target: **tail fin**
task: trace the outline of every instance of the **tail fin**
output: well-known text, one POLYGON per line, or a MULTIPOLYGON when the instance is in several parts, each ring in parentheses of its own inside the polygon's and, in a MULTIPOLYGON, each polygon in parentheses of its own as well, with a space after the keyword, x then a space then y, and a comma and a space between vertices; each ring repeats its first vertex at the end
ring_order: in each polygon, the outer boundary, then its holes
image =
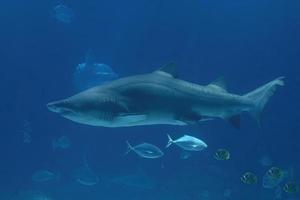
POLYGON ((127 150, 125 154, 126 155, 132 150, 134 149, 128 141, 126 141, 128 149, 127 150))
POLYGON ((261 114, 265 106, 269 99, 275 92, 278 86, 283 86, 284 84, 284 80, 283 82, 284 77, 280 77, 250 92, 243 96, 253 101, 254 103, 254 107, 250 112, 260 125, 260 120, 261 114))
POLYGON ((167 148, 174 143, 173 142, 173 141, 169 134, 167 134, 168 140, 168 144, 167 142, 166 148, 167 148))

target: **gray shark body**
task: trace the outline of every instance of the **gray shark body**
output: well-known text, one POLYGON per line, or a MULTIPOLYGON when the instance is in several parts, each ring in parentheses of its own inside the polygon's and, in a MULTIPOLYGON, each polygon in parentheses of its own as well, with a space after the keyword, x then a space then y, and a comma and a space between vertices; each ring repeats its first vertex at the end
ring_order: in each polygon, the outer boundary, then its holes
POLYGON ((63 100, 50 103, 47 105, 50 110, 58 113, 66 118, 76 122, 95 126, 114 127, 118 127, 159 124, 182 125, 192 124, 204 120, 215 118, 221 118, 231 121, 235 126, 239 126, 239 115, 243 112, 248 111, 257 119, 259 119, 259 115, 268 99, 274 92, 277 86, 283 85, 282 77, 278 78, 243 96, 229 93, 217 82, 204 86, 184 81, 176 78, 175 66, 171 64, 164 67, 152 73, 123 78, 87 90, 63 100))

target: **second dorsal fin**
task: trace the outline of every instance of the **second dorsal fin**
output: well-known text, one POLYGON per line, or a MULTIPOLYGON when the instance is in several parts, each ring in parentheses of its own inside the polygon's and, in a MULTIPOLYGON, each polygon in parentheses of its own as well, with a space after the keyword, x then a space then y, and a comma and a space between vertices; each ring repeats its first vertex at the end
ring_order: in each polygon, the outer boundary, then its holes
POLYGON ((171 76, 174 78, 177 78, 178 76, 177 66, 176 63, 172 62, 163 66, 157 70, 155 71, 158 72, 162 72, 171 76))

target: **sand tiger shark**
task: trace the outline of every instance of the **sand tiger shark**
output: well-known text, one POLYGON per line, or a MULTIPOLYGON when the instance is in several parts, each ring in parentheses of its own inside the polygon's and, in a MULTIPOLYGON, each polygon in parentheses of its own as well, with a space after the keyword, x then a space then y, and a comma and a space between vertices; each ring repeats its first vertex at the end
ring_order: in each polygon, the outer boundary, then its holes
POLYGON ((178 79, 176 65, 171 63, 151 73, 126 77, 115 80, 86 90, 68 98, 47 104, 48 109, 66 118, 75 122, 94 126, 113 127, 126 127, 142 125, 167 124, 172 125, 185 125, 194 124, 204 120, 221 118, 231 122, 234 126, 239 127, 241 113, 248 112, 259 122, 261 113, 269 99, 273 94, 278 86, 284 86, 283 77, 278 78, 244 95, 230 94, 219 80, 206 85, 200 85, 178 79))

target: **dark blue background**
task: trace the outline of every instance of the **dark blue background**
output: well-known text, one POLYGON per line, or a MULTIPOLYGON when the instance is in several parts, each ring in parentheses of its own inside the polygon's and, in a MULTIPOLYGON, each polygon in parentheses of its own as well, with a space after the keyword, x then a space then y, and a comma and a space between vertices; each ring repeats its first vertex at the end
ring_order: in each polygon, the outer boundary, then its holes
MULTIPOLYGON (((87 154, 91 167, 100 174, 116 174, 136 171, 140 167, 162 181, 173 178, 187 170, 200 177, 209 170, 209 166, 218 166, 223 174, 229 175, 223 183, 237 193, 232 196, 237 199, 252 194, 259 188, 261 199, 264 192, 259 184, 251 188, 242 185, 239 179, 240 175, 246 171, 254 171, 260 178, 265 170, 258 161, 264 155, 269 155, 277 166, 284 168, 295 167, 295 179, 299 179, 299 142, 300 96, 299 91, 300 14, 300 3, 296 0, 225 0, 190 0, 186 1, 172 0, 132 0, 126 1, 108 0, 68 1, 64 3, 73 9, 75 16, 71 24, 58 23, 50 17, 51 9, 60 2, 31 0, 25 1, 12 0, 0 3, 0 49, 1 129, 1 161, 0 182, 3 189, 16 190, 20 188, 31 188, 30 175, 39 168, 51 168, 66 174, 82 162, 83 154, 87 154), (243 94, 279 76, 286 76, 286 86, 280 89, 271 99, 264 112, 263 126, 261 130, 247 114, 243 116, 241 130, 236 130, 225 122, 220 120, 190 127, 162 126, 150 126, 113 129, 80 125, 64 119, 48 111, 45 105, 49 102, 69 96, 75 93, 72 83, 72 75, 77 64, 84 61, 84 55, 91 48, 99 61, 110 65, 121 76, 150 72, 171 61, 177 62, 182 79, 201 84, 206 84, 221 76, 225 77, 230 92, 243 94), (175 147, 168 149, 165 156, 162 160, 151 162, 142 160, 133 154, 124 157, 126 139, 135 144, 146 141, 162 147, 167 143, 167 133, 179 136, 185 133, 195 134, 207 142, 209 147, 206 152, 198 154, 185 162, 178 158, 179 150, 175 147), (72 140, 72 148, 66 151, 53 152, 51 148, 51 140, 62 135, 66 135, 72 140), (218 163, 211 157, 215 150, 222 147, 229 149, 233 158, 227 163, 218 163), (32 144, 23 144, 18 130, 22 129, 24 120, 30 121, 32 131, 32 144)), ((213 191, 216 184, 203 179, 209 190, 213 191)), ((69 181, 67 177, 62 180, 62 185, 69 181)))

